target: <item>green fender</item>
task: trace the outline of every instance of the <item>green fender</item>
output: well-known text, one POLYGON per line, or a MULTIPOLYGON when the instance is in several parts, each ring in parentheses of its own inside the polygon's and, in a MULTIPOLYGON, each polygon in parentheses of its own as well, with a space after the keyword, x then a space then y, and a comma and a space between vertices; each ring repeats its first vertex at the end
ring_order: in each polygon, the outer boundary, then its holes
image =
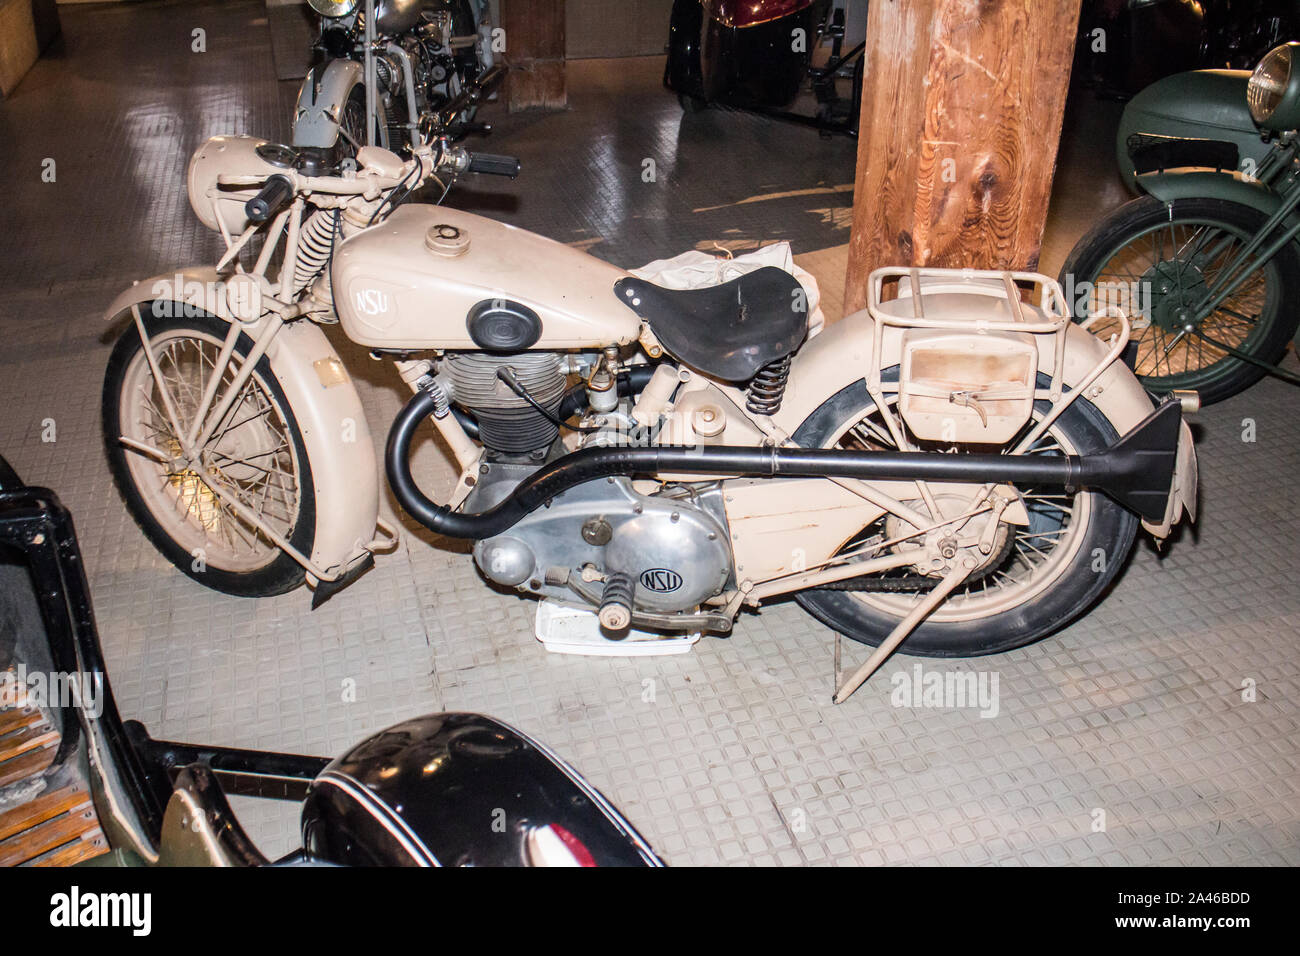
POLYGON ((1132 134, 1149 134, 1180 138, 1207 139, 1231 142, 1237 146, 1242 159, 1252 159, 1257 165, 1268 153, 1272 145, 1264 140, 1249 111, 1247 93, 1250 70, 1199 70, 1171 75, 1149 85, 1132 98, 1123 111, 1118 128, 1115 146, 1118 169, 1127 187, 1136 191, 1135 174, 1126 143, 1132 134))
MULTIPOLYGON (((1277 193, 1258 182, 1250 182, 1233 175, 1219 172, 1204 171, 1183 173, 1163 172, 1146 174, 1138 177, 1137 182, 1142 189, 1157 199, 1166 203, 1182 199, 1203 198, 1227 201, 1251 207, 1268 216, 1276 212, 1282 202, 1277 193)), ((1298 216, 1294 213, 1290 219, 1293 223, 1298 216)))

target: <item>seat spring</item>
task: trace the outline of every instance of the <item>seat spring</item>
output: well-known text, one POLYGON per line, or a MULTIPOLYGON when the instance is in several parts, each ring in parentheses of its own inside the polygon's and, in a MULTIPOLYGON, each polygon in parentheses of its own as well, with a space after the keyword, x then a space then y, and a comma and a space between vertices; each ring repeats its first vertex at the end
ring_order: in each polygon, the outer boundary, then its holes
POLYGON ((786 357, 768 363, 751 379, 747 389, 746 406, 751 413, 767 416, 772 416, 780 409, 788 380, 791 363, 791 356, 786 357))

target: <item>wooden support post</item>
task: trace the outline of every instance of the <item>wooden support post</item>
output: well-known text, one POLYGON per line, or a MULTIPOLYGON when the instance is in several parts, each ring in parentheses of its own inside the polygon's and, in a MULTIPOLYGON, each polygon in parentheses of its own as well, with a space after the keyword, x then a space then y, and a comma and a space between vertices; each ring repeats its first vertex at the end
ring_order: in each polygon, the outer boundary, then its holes
POLYGON ((531 108, 563 109, 568 103, 565 70, 565 0, 502 0, 501 22, 505 32, 505 56, 512 69, 505 90, 510 112, 531 108))
POLYGON ((1037 267, 1068 87, 1080 0, 877 0, 870 5, 852 228, 845 291, 845 315, 866 306, 868 276, 873 269, 891 265, 1033 269, 1037 267))

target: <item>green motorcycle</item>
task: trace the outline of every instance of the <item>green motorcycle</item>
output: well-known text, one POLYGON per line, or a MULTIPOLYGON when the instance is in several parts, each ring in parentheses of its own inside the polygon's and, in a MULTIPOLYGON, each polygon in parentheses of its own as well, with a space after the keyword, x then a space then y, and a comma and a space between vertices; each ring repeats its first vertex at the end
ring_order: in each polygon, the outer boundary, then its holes
POLYGON ((1270 51, 1253 71, 1200 71, 1175 75, 1150 86, 1127 105, 1120 127, 1118 148, 1122 174, 1142 195, 1111 212, 1076 244, 1062 269, 1061 280, 1077 321, 1091 321, 1091 330, 1104 337, 1110 326, 1119 331, 1121 309, 1133 319, 1131 349, 1126 357, 1148 390, 1195 389, 1206 405, 1228 398, 1270 373, 1294 382, 1300 379, 1277 368, 1300 323, 1300 143, 1300 43, 1286 43, 1270 51))

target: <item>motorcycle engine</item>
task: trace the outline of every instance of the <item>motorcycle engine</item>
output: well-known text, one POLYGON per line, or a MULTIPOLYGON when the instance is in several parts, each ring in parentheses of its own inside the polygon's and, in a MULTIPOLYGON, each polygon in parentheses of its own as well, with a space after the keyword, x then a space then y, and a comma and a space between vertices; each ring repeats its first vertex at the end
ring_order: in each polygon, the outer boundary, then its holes
POLYGON ((540 461, 558 435, 559 427, 552 419, 557 413, 566 388, 563 359, 559 353, 537 351, 512 354, 493 354, 481 352, 449 353, 442 366, 451 400, 473 413, 479 423, 480 439, 491 457, 525 456, 540 461), (547 413, 541 411, 503 378, 503 371, 547 413))
MULTIPOLYGON (((652 494, 641 494, 626 476, 593 480, 563 493, 501 535, 477 542, 473 551, 477 565, 491 581, 526 592, 571 601, 577 598, 598 606, 608 577, 616 572, 632 582, 632 613, 665 615, 693 611, 725 589, 732 579, 732 557, 719 484, 677 486, 652 494)), ((488 508, 505 498, 533 468, 508 463, 486 465, 465 507, 473 512, 488 508)))
MULTIPOLYGON (((718 482, 667 485, 613 477, 593 480, 565 491, 500 535, 475 543, 474 558, 485 576, 496 583, 540 596, 600 604, 606 580, 612 575, 632 585, 631 611, 643 615, 672 615, 693 611, 730 585, 733 565, 721 488, 718 482)), ((555 422, 566 387, 564 357, 557 353, 529 352, 510 354, 448 353, 436 379, 456 403, 474 414, 485 451, 473 489, 462 507, 469 512, 487 511, 505 499, 550 456, 560 427, 555 422), (549 413, 545 415, 519 393, 523 390, 549 413), (505 379, 510 377, 521 389, 512 389, 505 379)), ((612 428, 584 437, 585 446, 622 440, 612 428)))

